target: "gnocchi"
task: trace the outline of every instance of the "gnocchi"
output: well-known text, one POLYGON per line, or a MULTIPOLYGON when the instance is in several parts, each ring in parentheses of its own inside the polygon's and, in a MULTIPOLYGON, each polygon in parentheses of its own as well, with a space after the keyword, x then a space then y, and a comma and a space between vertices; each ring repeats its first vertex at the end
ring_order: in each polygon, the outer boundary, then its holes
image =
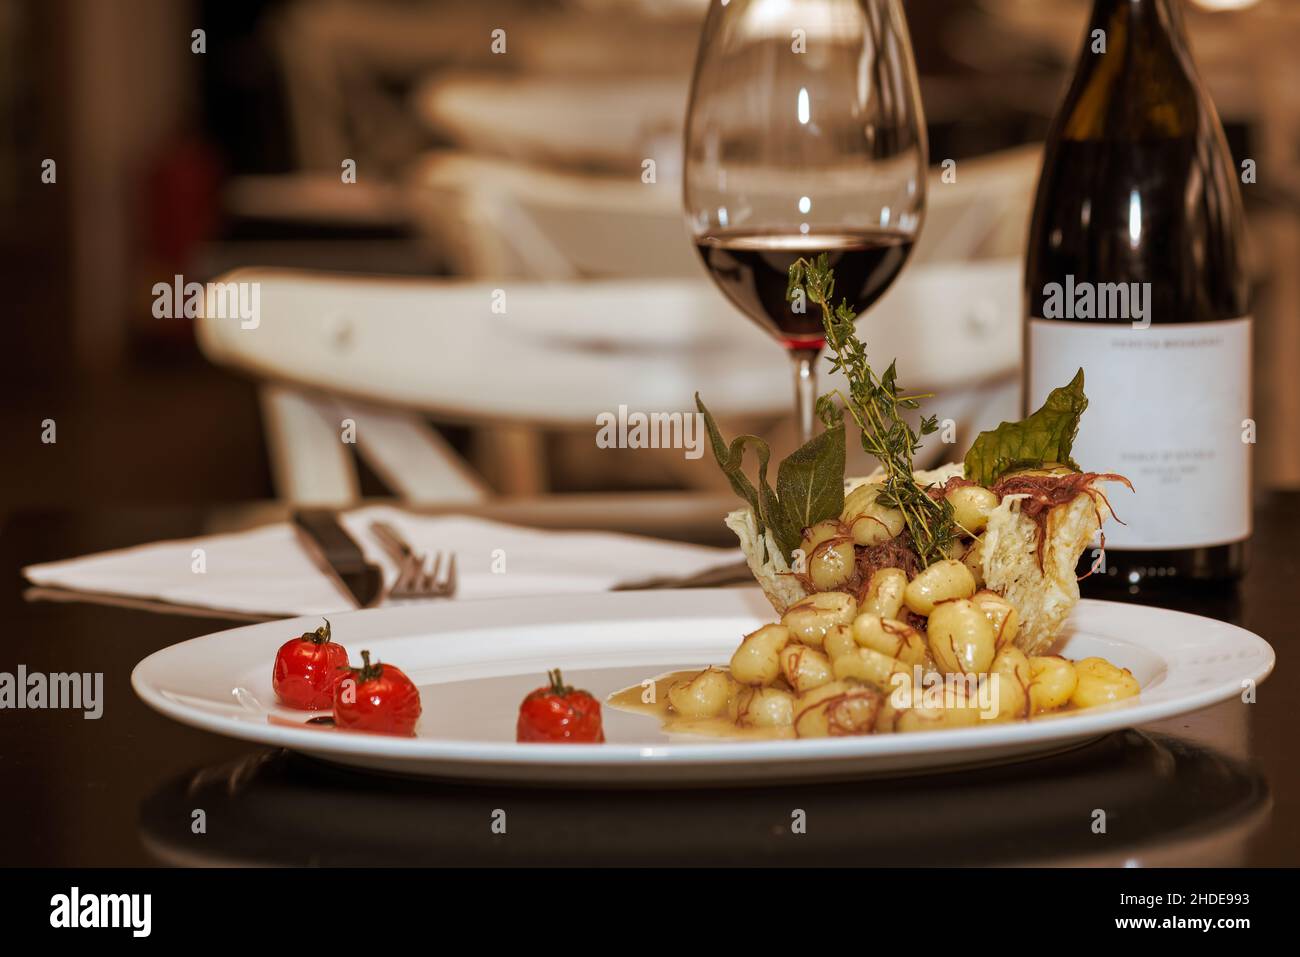
MULTIPOLYGON (((789 607, 779 623, 767 624, 744 636, 725 669, 717 666, 660 677, 666 698, 658 713, 689 719, 675 727, 690 733, 725 734, 728 727, 752 736, 815 737, 964 728, 986 721, 1016 721, 1067 708, 1089 708, 1138 696, 1142 688, 1133 673, 1096 656, 1074 662, 1058 655, 1028 656, 1016 643, 1021 628, 1017 605, 998 592, 981 586, 965 561, 941 558, 909 580, 903 568, 887 567, 876 570, 859 596, 837 591, 812 593, 789 607)), ((806 530, 813 549, 846 543, 843 525, 833 521, 806 530)), ((619 694, 641 693, 641 686, 619 694)))
POLYGON ((791 692, 776 688, 745 688, 736 697, 736 712, 732 720, 739 726, 746 728, 769 728, 790 727, 794 722, 794 707, 795 697, 791 692))
POLYGON ((855 544, 869 546, 880 544, 897 536, 903 531, 905 520, 900 510, 879 504, 876 500, 882 488, 881 483, 865 483, 852 490, 846 497, 840 520, 848 526, 855 544))
POLYGON ((820 737, 865 734, 873 730, 881 703, 881 696, 873 690, 864 686, 841 681, 836 681, 819 687, 797 698, 794 703, 794 727, 798 737, 820 737))
POLYGON ((991 665, 990 678, 996 677, 997 719, 1006 720, 1027 717, 1030 707, 1030 688, 1033 678, 1029 660, 1021 650, 1013 645, 1009 645, 998 652, 991 665))
POLYGON ((832 680, 832 666, 830 660, 818 650, 798 643, 790 643, 780 653, 782 673, 790 688, 799 695, 832 680))
POLYGON ((855 649, 857 644, 852 627, 848 625, 837 625, 828 632, 824 644, 824 650, 829 659, 833 662, 840 656, 855 649))
POLYGON ((903 607, 904 595, 908 582, 906 574, 902 569, 890 567, 877 570, 871 577, 866 591, 857 612, 874 614, 883 618, 896 619, 903 607))
POLYGON ((925 640, 916 630, 903 622, 868 613, 859 615, 853 622, 853 637, 858 644, 909 664, 926 664, 929 654, 925 640))
POLYGON ((852 623, 858 612, 858 602, 848 593, 831 591, 815 593, 797 602, 788 609, 782 619, 782 623, 789 631, 794 640, 811 647, 820 649, 824 647, 826 635, 834 626, 852 623))
POLYGON ((1019 626, 1019 616, 1014 606, 1004 597, 990 590, 980 590, 970 599, 985 615, 993 626, 995 634, 995 647, 999 650, 1014 642, 1019 626))
POLYGON ((1085 708, 1106 704, 1134 696, 1139 693, 1140 687, 1136 679, 1128 669, 1121 668, 1099 657, 1089 657, 1076 662, 1074 666, 1077 682, 1069 702, 1076 707, 1085 708))
POLYGON ((832 667, 834 677, 838 680, 850 679, 870 685, 887 692, 893 689, 893 676, 899 674, 908 676, 912 675, 912 667, 896 659, 869 648, 859 647, 834 659, 832 667))
POLYGON ((855 565, 853 546, 850 542, 830 542, 818 547, 808 560, 808 576, 815 589, 821 592, 833 590, 847 583, 853 576, 855 565))
POLYGON ((732 692, 732 679, 726 670, 711 667, 706 669, 689 681, 679 681, 670 687, 668 693, 669 703, 675 712, 685 717, 706 718, 719 716, 726 712, 732 692))
POLYGON ((975 726, 980 720, 979 708, 970 706, 950 707, 914 707, 898 709, 886 704, 877 719, 877 730, 895 732, 909 732, 946 729, 975 726))
POLYGON ((738 682, 744 685, 767 686, 781 674, 780 651, 790 642, 790 631, 782 624, 769 624, 758 629, 745 637, 733 655, 730 664, 731 675, 738 682))
POLYGON ((818 523, 810 528, 800 545, 804 555, 805 572, 815 592, 825 592, 833 590, 849 581, 855 570, 854 542, 839 522, 830 520, 818 523))
POLYGON ((978 674, 987 672, 996 652, 994 626, 981 609, 968 598, 959 598, 939 603, 930 614, 927 627, 928 647, 940 669, 947 673, 978 674))
POLYGON ((999 504, 999 497, 989 489, 976 485, 963 485, 949 491, 945 497, 953 509, 954 522, 968 535, 975 536, 981 533, 987 525, 991 514, 999 504))
POLYGON ((969 569, 959 561, 946 559, 931 564, 909 582, 904 591, 904 602, 909 610, 918 615, 929 616, 938 604, 949 600, 970 598, 976 591, 975 580, 969 569))
POLYGON ((1060 656, 1036 656, 1029 659, 1032 679, 1030 686, 1030 703, 1034 713, 1041 713, 1062 707, 1070 701, 1077 687, 1078 679, 1074 664, 1060 656))

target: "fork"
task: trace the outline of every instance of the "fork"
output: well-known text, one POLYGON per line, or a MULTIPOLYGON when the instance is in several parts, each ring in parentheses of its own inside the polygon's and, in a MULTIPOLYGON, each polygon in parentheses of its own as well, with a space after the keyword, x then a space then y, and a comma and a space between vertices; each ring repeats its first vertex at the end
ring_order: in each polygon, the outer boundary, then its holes
POLYGON ((398 565, 398 576, 387 596, 397 599, 452 598, 458 585, 455 553, 438 551, 433 554, 431 568, 428 555, 415 551, 389 523, 375 522, 370 525, 370 531, 398 565))

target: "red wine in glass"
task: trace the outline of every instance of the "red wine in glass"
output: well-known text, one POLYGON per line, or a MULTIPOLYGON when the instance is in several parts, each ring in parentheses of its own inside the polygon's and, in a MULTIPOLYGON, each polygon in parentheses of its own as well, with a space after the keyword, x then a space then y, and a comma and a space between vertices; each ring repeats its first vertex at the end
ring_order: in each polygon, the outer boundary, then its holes
POLYGON ((811 260, 824 253, 835 275, 834 302, 844 298, 857 310, 865 312, 889 287, 909 256, 914 240, 911 234, 896 230, 859 230, 832 232, 785 233, 737 229, 712 232, 696 238, 696 246, 712 278, 734 304, 751 319, 771 332, 787 349, 819 351, 825 343, 821 307, 787 301, 789 267, 800 257, 811 260))
POLYGON ((865 314, 899 273, 922 226, 925 208, 928 151, 918 84, 901 0, 713 0, 703 26, 686 121, 683 197, 688 226, 709 274, 735 306, 767 330, 786 348, 794 372, 797 421, 803 441, 810 439, 815 426, 816 361, 824 341, 820 306, 801 301, 798 309, 786 301, 789 266, 796 260, 826 254, 835 276, 834 294, 865 314), (806 34, 807 44, 791 41, 806 34))

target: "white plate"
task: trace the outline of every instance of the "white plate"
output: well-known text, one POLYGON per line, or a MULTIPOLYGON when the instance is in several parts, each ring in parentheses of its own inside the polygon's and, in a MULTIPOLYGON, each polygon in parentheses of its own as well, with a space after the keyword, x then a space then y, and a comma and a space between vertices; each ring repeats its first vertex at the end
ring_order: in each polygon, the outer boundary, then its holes
POLYGON ((946 731, 821 739, 744 741, 665 735, 652 717, 604 709, 605 745, 517 744, 513 737, 518 704, 525 694, 544 683, 545 670, 561 666, 568 682, 601 697, 660 672, 727 661, 742 635, 773 617, 758 589, 635 592, 492 601, 435 603, 414 607, 369 610, 331 616, 334 634, 356 662, 362 649, 405 670, 420 687, 423 711, 414 739, 345 732, 301 725, 308 715, 277 706, 270 682, 273 655, 283 641, 319 624, 307 618, 264 623, 202 637, 158 651, 135 667, 132 686, 148 705, 182 723, 252 742, 289 748, 343 764, 417 775, 543 784, 584 782, 588 784, 754 782, 915 771, 1006 760, 1062 749, 1116 730, 1190 712, 1241 694, 1244 682, 1262 680, 1273 669, 1274 653, 1265 640, 1231 624, 1162 609, 1098 601, 1081 601, 1058 651, 1074 659, 1098 654, 1133 671, 1143 687, 1139 700, 1046 719, 946 731))

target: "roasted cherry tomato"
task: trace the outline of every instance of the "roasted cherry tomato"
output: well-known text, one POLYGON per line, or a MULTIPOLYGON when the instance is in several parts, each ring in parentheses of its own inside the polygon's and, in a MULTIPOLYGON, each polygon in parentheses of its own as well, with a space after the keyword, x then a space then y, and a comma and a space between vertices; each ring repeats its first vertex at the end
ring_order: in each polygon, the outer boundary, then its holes
POLYGON ((306 710, 327 710, 333 706, 335 685, 344 677, 348 666, 348 654, 343 646, 332 641, 328 620, 314 632, 308 632, 287 642, 278 649, 273 669, 273 688, 280 701, 288 707, 306 710))
POLYGON ((343 680, 336 686, 334 696, 334 716, 336 728, 412 737, 422 709, 418 690, 410 678, 395 666, 379 663, 371 664, 368 651, 362 651, 363 667, 345 669, 343 680))
POLYGON ((517 726, 517 741, 522 742, 599 743, 604 741, 600 704, 591 694, 564 685, 559 668, 548 672, 550 685, 539 688, 528 695, 521 704, 517 726))

